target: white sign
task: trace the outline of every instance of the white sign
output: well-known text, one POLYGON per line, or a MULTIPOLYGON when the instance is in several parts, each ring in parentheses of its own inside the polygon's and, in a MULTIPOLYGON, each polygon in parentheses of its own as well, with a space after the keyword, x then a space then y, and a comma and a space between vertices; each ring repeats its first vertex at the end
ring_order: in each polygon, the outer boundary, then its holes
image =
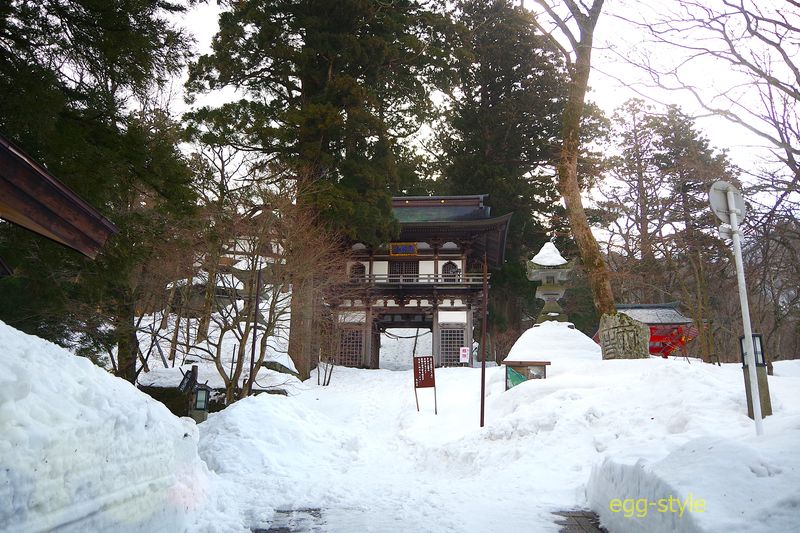
POLYGON ((469 363, 470 354, 470 350, 469 347, 460 347, 460 353, 459 351, 460 359, 460 363, 469 363))

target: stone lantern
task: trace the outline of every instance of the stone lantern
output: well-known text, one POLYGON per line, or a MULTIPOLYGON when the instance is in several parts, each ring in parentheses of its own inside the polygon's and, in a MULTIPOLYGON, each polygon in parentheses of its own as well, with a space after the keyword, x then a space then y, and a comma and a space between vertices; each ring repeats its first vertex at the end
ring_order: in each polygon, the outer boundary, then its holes
POLYGON ((553 242, 547 242, 541 249, 527 264, 527 276, 530 281, 536 281, 540 282, 535 294, 536 298, 544 300, 545 304, 536 322, 540 323, 548 320, 565 322, 567 318, 558 302, 564 295, 573 267, 573 262, 564 259, 553 242))

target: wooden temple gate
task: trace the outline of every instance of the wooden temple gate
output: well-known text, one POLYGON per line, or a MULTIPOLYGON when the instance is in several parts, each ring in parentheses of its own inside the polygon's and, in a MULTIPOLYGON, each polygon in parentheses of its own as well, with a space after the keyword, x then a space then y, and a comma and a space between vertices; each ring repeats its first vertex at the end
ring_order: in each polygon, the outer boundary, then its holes
POLYGON ((431 330, 433 335, 433 355, 437 366, 459 366, 459 351, 462 346, 471 347, 473 326, 477 323, 485 298, 482 273, 484 259, 492 269, 501 266, 504 260, 505 241, 511 213, 492 219, 489 206, 484 205, 485 195, 443 197, 393 197, 393 211, 401 226, 399 239, 374 248, 358 242, 352 243, 352 261, 348 264, 349 282, 336 302, 331 303, 339 335, 337 362, 348 367, 379 368, 380 333, 391 328, 415 328, 431 330))

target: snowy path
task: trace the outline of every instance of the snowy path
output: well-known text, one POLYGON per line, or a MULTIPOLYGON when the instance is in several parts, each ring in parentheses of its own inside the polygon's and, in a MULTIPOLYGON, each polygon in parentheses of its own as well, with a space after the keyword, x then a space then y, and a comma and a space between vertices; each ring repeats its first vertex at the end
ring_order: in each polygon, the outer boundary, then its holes
POLYGON ((551 326, 553 364, 546 380, 535 380, 504 391, 501 368, 487 368, 486 428, 479 428, 480 370, 469 368, 436 369, 439 414, 434 416, 432 389, 419 390, 421 412, 416 412, 411 371, 336 369, 331 386, 318 388, 314 380, 303 383, 287 397, 263 395, 242 400, 200 425, 199 454, 211 471, 209 498, 200 508, 190 532, 240 531, 267 530, 276 523, 276 510, 320 510, 310 530, 319 533, 380 532, 558 532, 553 512, 591 506, 614 531, 764 532, 790 530, 800 519, 800 458, 795 450, 800 428, 800 362, 782 363, 770 383, 775 415, 764 421, 767 438, 756 440, 746 410, 740 365, 715 366, 675 359, 601 360, 592 340, 559 326, 551 326), (609 512, 611 500, 622 498, 685 498, 692 493, 708 502, 705 510, 680 517, 672 512, 654 512, 641 517, 609 512), (729 490, 746 485, 748 492, 729 490))
MULTIPOLYGON (((511 438, 511 428, 488 424, 482 431, 478 426, 480 373, 477 369, 437 369, 439 415, 434 415, 432 390, 419 390, 421 412, 416 412, 410 371, 366 371, 338 369, 331 387, 324 388, 308 385, 305 391, 291 398, 259 397, 237 405, 235 418, 229 409, 223 427, 216 426, 214 417, 201 426, 200 454, 218 474, 231 475, 253 491, 254 500, 240 502, 243 507, 266 501, 275 509, 322 508, 326 526, 319 531, 418 531, 504 531, 559 531, 550 512, 572 508, 583 503, 582 487, 589 475, 587 465, 576 462, 564 468, 567 449, 537 444, 537 434, 551 431, 556 421, 545 416, 543 423, 511 438), (243 465, 236 456, 245 458, 243 465)), ((501 368, 489 368, 489 402, 502 391, 501 368)), ((272 509, 247 510, 252 527, 268 527, 272 509)), ((487 409, 487 422, 495 412, 487 409)))

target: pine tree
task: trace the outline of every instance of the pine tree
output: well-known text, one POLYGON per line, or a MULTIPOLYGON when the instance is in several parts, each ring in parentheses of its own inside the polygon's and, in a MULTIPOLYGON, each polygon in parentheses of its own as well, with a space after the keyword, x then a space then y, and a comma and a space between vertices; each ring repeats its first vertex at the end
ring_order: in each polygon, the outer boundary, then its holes
MULTIPOLYGON (((393 239, 399 228, 391 213, 391 192, 400 189, 408 167, 401 160, 400 140, 418 128, 419 121, 430 109, 427 81, 439 75, 440 44, 447 41, 437 35, 441 19, 415 1, 344 0, 340 1, 247 0, 226 3, 227 10, 220 17, 220 31, 213 39, 211 55, 202 56, 190 70, 189 88, 195 91, 237 86, 247 97, 216 109, 202 108, 190 116, 197 123, 232 119, 243 138, 240 145, 264 155, 281 178, 297 181, 298 204, 307 207, 341 235, 375 245, 393 239)), ((317 353, 312 281, 294 285, 290 354, 302 378, 308 377, 317 353)))
POLYGON ((201 122, 223 117, 235 121, 244 134, 247 147, 276 158, 287 177, 303 183, 299 190, 312 191, 299 200, 314 207, 333 227, 349 237, 376 244, 387 241, 395 235, 398 227, 391 215, 390 192, 400 188, 399 141, 418 127, 418 120, 430 110, 425 78, 435 71, 438 51, 432 23, 435 17, 416 2, 405 0, 388 3, 372 0, 323 1, 255 0, 226 3, 228 9, 220 17, 220 30, 213 40, 213 53, 200 58, 192 68, 189 86, 192 92, 234 86, 246 93, 247 98, 215 109, 205 108, 193 113, 191 119, 201 122))

